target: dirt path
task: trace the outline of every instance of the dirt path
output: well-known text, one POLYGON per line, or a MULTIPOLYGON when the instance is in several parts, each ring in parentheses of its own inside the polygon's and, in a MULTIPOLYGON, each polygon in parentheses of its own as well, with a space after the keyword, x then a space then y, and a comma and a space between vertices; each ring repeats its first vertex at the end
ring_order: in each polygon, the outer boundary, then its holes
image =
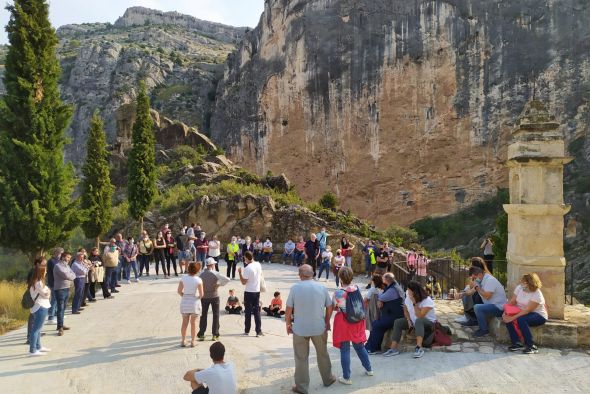
MULTIPOLYGON (((179 347, 179 298, 175 292, 177 279, 165 280, 147 280, 139 284, 124 285, 114 300, 100 300, 77 316, 66 315, 66 324, 72 328, 64 337, 56 337, 53 326, 46 325, 42 344, 54 350, 46 356, 34 359, 27 356, 28 347, 24 345, 25 328, 0 337, 0 391, 20 393, 187 393, 191 390, 181 379, 185 370, 209 366, 208 348, 211 342, 200 342, 195 349, 179 347)), ((339 393, 346 392, 369 393, 410 392, 446 393, 455 392, 587 392, 590 382, 590 358, 585 351, 562 352, 543 348, 540 354, 533 356, 498 352, 494 354, 427 352, 423 359, 414 360, 407 353, 390 359, 372 355, 375 377, 361 375, 360 361, 353 355, 353 385, 345 387, 337 383, 326 389, 322 388, 313 350, 310 359, 312 393, 339 393)), ((221 340, 227 348, 226 358, 237 365, 239 386, 243 393, 285 393, 290 391, 294 366, 291 342, 284 329, 284 320, 263 317, 264 338, 243 337, 243 317, 221 314, 221 340)), ((289 289, 298 279, 294 268, 274 265, 264 265, 269 292, 262 297, 266 305, 274 291, 279 290, 286 301, 289 289)), ((341 374, 339 353, 329 344, 335 375, 341 374)), ((229 287, 234 287, 242 300, 243 286, 236 281, 221 289, 223 305, 229 287)))

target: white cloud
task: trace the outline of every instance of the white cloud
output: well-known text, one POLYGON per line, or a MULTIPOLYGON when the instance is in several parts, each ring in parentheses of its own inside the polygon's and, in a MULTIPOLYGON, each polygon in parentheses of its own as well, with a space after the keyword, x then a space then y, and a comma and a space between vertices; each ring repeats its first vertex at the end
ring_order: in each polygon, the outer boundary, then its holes
MULTIPOLYGON (((65 24, 99 22, 114 22, 130 6, 140 6, 165 11, 176 11, 202 19, 237 26, 246 26, 255 27, 264 8, 264 0, 122 0, 49 0, 50 6, 50 17, 53 24, 57 27, 65 24)), ((9 12, 2 8, 0 12, 0 23, 3 27, 7 24, 9 17, 9 12)), ((6 34, 3 29, 0 35, 0 43, 7 43, 6 34)))

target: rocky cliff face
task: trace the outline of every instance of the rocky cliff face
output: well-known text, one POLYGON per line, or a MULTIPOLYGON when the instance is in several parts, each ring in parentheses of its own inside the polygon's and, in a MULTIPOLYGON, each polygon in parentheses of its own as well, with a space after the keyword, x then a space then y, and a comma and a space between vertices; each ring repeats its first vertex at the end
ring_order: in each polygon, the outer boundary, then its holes
POLYGON ((513 122, 533 95, 548 102, 552 111, 564 120, 568 141, 583 135, 586 155, 590 141, 585 133, 590 120, 587 102, 590 94, 590 39, 590 3, 577 0, 478 1, 472 0, 294 0, 268 0, 259 27, 248 33, 236 52, 229 58, 224 80, 220 83, 212 124, 212 138, 226 148, 233 160, 261 174, 269 170, 286 173, 306 199, 315 199, 328 190, 337 192, 345 208, 384 227, 390 223, 407 224, 424 216, 451 213, 495 193, 496 187, 506 184, 505 147, 513 122))
MULTIPOLYGON (((110 142, 115 142, 116 130, 116 111, 120 106, 134 101, 139 79, 144 79, 151 94, 152 106, 164 115, 204 130, 208 129, 217 81, 222 76, 224 60, 244 34, 246 28, 236 28, 204 21, 176 13, 166 13, 139 7, 129 8, 113 25, 101 23, 64 26, 58 29, 59 44, 58 53, 62 68, 61 88, 63 99, 74 106, 74 115, 68 131, 73 143, 66 148, 66 158, 78 165, 84 161, 86 136, 90 118, 95 109, 99 109, 105 121, 105 128, 110 142)), ((5 50, 3 46, 0 50, 0 61, 5 50)), ((0 95, 5 91, 0 85, 0 95)))

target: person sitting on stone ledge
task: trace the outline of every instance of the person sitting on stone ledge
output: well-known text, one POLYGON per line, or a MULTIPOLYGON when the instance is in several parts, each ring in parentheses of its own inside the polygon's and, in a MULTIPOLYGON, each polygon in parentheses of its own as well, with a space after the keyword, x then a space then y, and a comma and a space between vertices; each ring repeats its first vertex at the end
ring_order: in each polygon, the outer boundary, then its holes
POLYGON ((426 289, 419 283, 415 281, 411 281, 408 285, 407 296, 404 303, 404 317, 397 319, 394 324, 391 344, 389 349, 382 355, 389 357, 400 354, 398 348, 398 344, 401 338, 402 331, 414 328, 416 336, 416 346, 413 355, 414 358, 420 358, 424 355, 423 344, 424 338, 434 331, 434 326, 437 320, 435 310, 435 304, 431 297, 427 295, 426 289))
POLYGON ((480 267, 472 266, 469 270, 469 274, 475 283, 474 289, 482 298, 484 304, 478 304, 474 306, 474 311, 480 328, 474 333, 474 337, 482 337, 489 334, 488 325, 488 318, 492 316, 497 317, 501 317, 503 313, 503 307, 507 300, 504 288, 500 282, 489 273, 484 272, 480 267))
MULTIPOLYGON (((483 301, 480 295, 475 289, 475 281, 470 277, 469 282, 465 288, 460 294, 464 309, 464 315, 454 320, 456 322, 464 326, 478 326, 477 319, 475 313, 474 306, 478 304, 483 304, 483 301)), ((478 257, 473 257, 471 260, 471 265, 482 269, 486 273, 491 274, 487 268, 486 264, 482 258, 478 257)))
POLYGON ((404 314, 403 310, 404 294, 403 290, 400 285, 396 282, 394 275, 391 273, 387 273, 382 277, 385 288, 382 293, 378 295, 378 306, 380 309, 380 318, 371 323, 371 329, 369 338, 365 346, 369 354, 376 354, 381 352, 381 346, 385 333, 392 328, 396 319, 403 318, 404 314))
POLYGON ((510 316, 505 313, 501 316, 506 324, 507 329, 511 339, 512 345, 508 349, 511 351, 517 351, 523 349, 523 354, 533 354, 538 352, 538 348, 534 343, 530 327, 537 326, 545 324, 548 319, 548 314, 544 297, 541 291, 542 284, 540 279, 536 273, 524 274, 521 279, 521 283, 515 288, 514 293, 508 304, 517 306, 520 310, 517 314, 510 316), (520 341, 514 323, 516 321, 524 339, 524 346, 520 341))

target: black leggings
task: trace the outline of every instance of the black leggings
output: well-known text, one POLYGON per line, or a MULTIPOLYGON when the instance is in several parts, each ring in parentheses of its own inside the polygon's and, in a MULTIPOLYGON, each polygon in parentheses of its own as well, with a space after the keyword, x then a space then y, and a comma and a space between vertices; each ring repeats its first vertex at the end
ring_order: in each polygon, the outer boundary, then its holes
POLYGON ((166 276, 167 274, 165 264, 165 260, 164 251, 162 250, 158 250, 154 252, 155 265, 156 275, 160 274, 159 273, 159 264, 161 264, 163 274, 166 276))
POLYGON ((231 273, 231 278, 233 279, 235 278, 236 264, 237 266, 236 260, 228 260, 227 263, 227 273, 226 275, 229 279, 230 277, 230 271, 231 273))
POLYGON ((170 273, 170 267, 171 263, 172 263, 175 275, 177 276, 177 265, 176 256, 173 254, 166 253, 167 267, 167 271, 169 275, 170 273))

